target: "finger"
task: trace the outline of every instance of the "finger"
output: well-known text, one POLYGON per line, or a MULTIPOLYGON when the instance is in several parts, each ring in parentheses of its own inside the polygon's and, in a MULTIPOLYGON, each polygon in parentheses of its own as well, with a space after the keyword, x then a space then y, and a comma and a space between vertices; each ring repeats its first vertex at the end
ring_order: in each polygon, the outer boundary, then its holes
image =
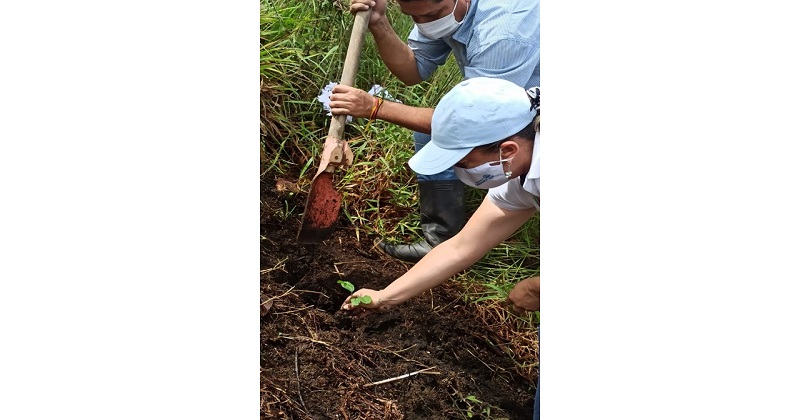
POLYGON ((348 115, 352 115, 351 111, 349 109, 340 107, 331 107, 331 113, 334 115, 343 115, 341 114, 348 115))
POLYGON ((330 96, 329 106, 334 106, 332 105, 340 106, 344 103, 349 103, 352 101, 348 101, 349 95, 343 94, 339 93, 341 94, 335 94, 330 96))
POLYGON ((508 299, 507 299, 505 303, 510 311, 518 315, 524 314, 525 310, 525 309, 521 307, 516 305, 512 300, 508 299))
POLYGON ((353 306, 349 304, 343 304, 340 308, 340 310, 344 312, 344 314, 350 317, 357 318, 362 315, 363 312, 365 308, 364 308, 353 306))
POLYGON ((350 303, 351 299, 356 295, 353 293, 346 298, 341 306, 341 309, 344 310, 349 311, 353 309, 353 307, 350 303))

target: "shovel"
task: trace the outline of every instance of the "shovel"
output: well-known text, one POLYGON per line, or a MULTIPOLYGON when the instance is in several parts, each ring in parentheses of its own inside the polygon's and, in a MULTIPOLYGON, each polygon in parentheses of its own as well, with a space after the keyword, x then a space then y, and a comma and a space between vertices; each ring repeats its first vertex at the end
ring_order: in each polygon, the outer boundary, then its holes
MULTIPOLYGON (((345 125, 346 115, 337 115, 332 118, 329 130, 320 159, 320 164, 311 184, 297 238, 298 243, 304 244, 321 242, 330 236, 335 229, 341 207, 342 195, 334 188, 333 173, 334 169, 340 165, 352 165, 353 155, 346 141, 342 140, 345 125)), ((344 85, 353 86, 364 40, 364 36, 370 17, 371 9, 356 13, 349 43, 345 59, 341 81, 344 85)))

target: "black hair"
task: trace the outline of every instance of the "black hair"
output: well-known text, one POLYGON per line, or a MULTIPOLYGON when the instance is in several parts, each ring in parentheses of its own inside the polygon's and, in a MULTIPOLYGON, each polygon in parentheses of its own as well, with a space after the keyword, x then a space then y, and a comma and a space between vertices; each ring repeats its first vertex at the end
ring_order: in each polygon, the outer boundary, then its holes
POLYGON ((521 130, 517 133, 511 136, 489 144, 476 147, 473 149, 479 150, 483 153, 499 153, 501 144, 506 141, 519 137, 523 138, 534 143, 535 133, 540 131, 540 119, 538 111, 533 120, 521 130))

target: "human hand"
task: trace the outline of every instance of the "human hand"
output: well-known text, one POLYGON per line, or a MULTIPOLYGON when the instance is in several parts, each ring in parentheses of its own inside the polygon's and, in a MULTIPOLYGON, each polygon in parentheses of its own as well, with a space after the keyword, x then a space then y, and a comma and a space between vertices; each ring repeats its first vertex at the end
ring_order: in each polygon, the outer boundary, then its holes
POLYGON ((329 105, 332 114, 336 115, 343 114, 359 118, 367 118, 370 116, 374 102, 373 96, 362 90, 341 84, 337 84, 332 90, 329 105))
POLYGON ((346 298, 341 307, 342 310, 350 312, 353 316, 361 317, 380 310, 384 310, 390 307, 383 298, 380 291, 369 289, 359 289, 346 298), (372 300, 372 302, 367 304, 363 303, 354 306, 350 301, 355 297, 369 296, 372 300))
POLYGON ((538 311, 540 304, 540 277, 536 276, 523 280, 516 284, 509 294, 508 297, 508 301, 512 304, 511 308, 514 312, 519 313, 526 311, 538 311))
POLYGON ((369 25, 376 23, 381 19, 385 18, 386 8, 386 0, 351 0, 350 11, 352 14, 372 8, 373 11, 370 17, 369 25))

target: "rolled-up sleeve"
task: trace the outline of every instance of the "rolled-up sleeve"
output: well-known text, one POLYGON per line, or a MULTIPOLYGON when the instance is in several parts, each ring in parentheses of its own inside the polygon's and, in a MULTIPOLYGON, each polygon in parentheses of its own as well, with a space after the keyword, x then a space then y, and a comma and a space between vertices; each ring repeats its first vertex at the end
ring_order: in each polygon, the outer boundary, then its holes
POLYGON ((427 80, 437 68, 445 63, 452 49, 443 40, 432 40, 421 35, 418 31, 415 25, 408 38, 407 42, 415 56, 419 74, 422 80, 427 80))

